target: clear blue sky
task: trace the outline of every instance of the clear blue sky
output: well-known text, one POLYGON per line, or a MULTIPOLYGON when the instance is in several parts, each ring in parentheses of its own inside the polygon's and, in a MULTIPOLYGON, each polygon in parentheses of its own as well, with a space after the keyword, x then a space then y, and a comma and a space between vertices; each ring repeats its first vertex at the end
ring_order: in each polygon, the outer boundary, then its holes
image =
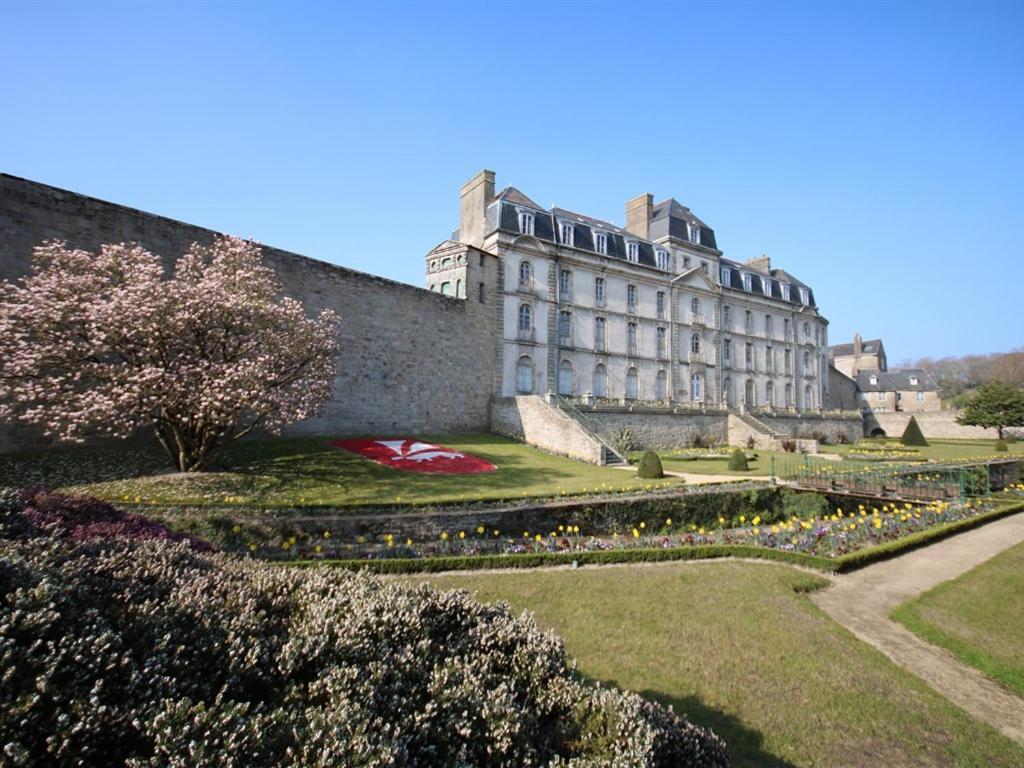
POLYGON ((835 344, 854 334, 884 337, 890 359, 1004 350, 1024 344, 1021 320, 1024 278, 1024 3, 742 4, 453 3, 273 4, 10 3, 0 3, 6 77, 0 102, 0 170, 262 241, 347 266, 422 285, 423 254, 457 226, 459 185, 483 166, 497 171, 499 188, 512 183, 543 205, 554 204, 621 223, 626 199, 642 192, 679 199, 712 225, 727 256, 743 260, 763 253, 814 287, 835 344))

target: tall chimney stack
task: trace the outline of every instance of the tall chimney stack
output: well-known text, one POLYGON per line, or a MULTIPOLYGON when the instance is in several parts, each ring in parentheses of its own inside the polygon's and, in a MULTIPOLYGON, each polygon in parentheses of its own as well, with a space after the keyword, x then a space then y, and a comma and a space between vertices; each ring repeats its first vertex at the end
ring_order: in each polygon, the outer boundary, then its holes
POLYGON ((482 247, 486 231, 486 207, 494 199, 495 191, 495 175, 493 171, 483 170, 463 185, 460 192, 460 217, 459 238, 461 242, 478 247, 482 247))
POLYGON ((649 227, 653 209, 653 194, 645 193, 627 202, 626 207, 626 230, 642 239, 649 239, 649 227))
POLYGON ((859 333, 855 333, 853 342, 854 348, 854 356, 859 357, 862 353, 862 338, 859 333))

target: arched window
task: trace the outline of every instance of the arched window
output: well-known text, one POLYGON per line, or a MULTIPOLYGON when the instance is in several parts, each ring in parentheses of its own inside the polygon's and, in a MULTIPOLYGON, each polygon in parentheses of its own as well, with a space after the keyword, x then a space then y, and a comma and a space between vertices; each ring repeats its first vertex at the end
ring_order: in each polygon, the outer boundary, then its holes
POLYGON ((603 364, 599 364, 595 367, 594 374, 593 394, 597 397, 607 397, 608 387, 608 377, 606 368, 603 364))
POLYGON ((701 350, 701 339, 699 334, 693 334, 691 337, 691 352, 695 354, 699 354, 701 350))
POLYGON ((532 313, 529 305, 524 304, 519 307, 518 322, 518 328, 520 332, 528 332, 532 327, 532 313))
POLYGON ((755 386, 753 380, 749 379, 745 381, 744 402, 747 407, 756 405, 756 395, 755 386))
POLYGON ((457 279, 456 283, 455 294, 456 297, 465 298, 464 291, 463 282, 461 279, 457 279))
POLYGON ((809 351, 804 350, 803 355, 803 368, 805 373, 810 371, 811 365, 811 359, 809 351))
POLYGON ((451 296, 452 294, 451 287, 452 289, 451 283, 446 281, 441 284, 441 293, 446 296, 451 296))
POLYGON ((655 384, 655 399, 659 401, 663 401, 667 399, 666 394, 666 390, 667 376, 665 370, 659 370, 656 375, 655 384))
POLYGON ((519 282, 520 288, 529 289, 531 285, 532 281, 531 267, 529 262, 524 260, 519 264, 519 282))
POLYGON ((627 370, 625 382, 625 398, 633 400, 638 399, 639 390, 638 373, 636 367, 631 367, 627 370))
POLYGON ((521 356, 517 362, 516 375, 516 389, 518 393, 527 394, 533 392, 533 366, 532 359, 528 356, 521 356))
POLYGON ((692 375, 691 384, 691 397, 694 402, 703 402, 703 380, 701 374, 697 373, 692 375))
POLYGON ((769 406, 774 406, 774 386, 772 381, 768 381, 765 386, 765 404, 769 406))
POLYGON ((562 360, 559 365, 557 382, 559 395, 572 395, 574 387, 574 373, 572 363, 568 360, 562 360))
POLYGON ((701 304, 698 298, 694 297, 691 301, 691 311, 692 315, 696 317, 700 314, 701 304))

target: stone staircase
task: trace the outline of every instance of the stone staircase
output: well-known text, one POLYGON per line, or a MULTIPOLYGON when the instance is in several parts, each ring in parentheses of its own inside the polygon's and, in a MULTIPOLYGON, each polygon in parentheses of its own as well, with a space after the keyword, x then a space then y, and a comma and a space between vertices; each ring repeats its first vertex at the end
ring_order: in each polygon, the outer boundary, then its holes
POLYGON ((615 446, 615 440, 611 435, 605 434, 605 430, 600 423, 580 410, 567 398, 557 395, 549 395, 548 399, 554 406, 571 418, 588 434, 601 443, 601 454, 600 464, 606 466, 621 466, 629 464, 624 451, 615 446))
POLYGON ((754 447, 765 450, 775 450, 781 437, 758 419, 749 413, 730 413, 728 419, 728 441, 730 445, 739 446, 745 446, 749 444, 752 437, 754 447))

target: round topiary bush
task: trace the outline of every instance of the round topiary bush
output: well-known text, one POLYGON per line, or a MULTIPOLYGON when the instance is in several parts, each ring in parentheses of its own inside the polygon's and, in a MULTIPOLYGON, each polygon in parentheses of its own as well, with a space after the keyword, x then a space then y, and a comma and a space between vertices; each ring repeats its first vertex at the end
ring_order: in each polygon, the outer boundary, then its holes
POLYGON ((1008 452, 1008 447, 1006 440, 997 440, 995 444, 995 451, 1000 452, 1008 452))
POLYGON ((744 450, 740 448, 736 448, 731 452, 728 464, 728 469, 735 471, 748 471, 749 469, 748 461, 744 450))
POLYGON ((659 479, 664 477, 663 467, 659 457, 654 451, 646 451, 642 457, 639 463, 637 471, 637 477, 643 479, 659 479))
POLYGON ((715 735, 634 694, 592 686, 570 669, 561 640, 540 631, 531 617, 515 617, 506 605, 484 606, 462 592, 448 592, 325 569, 286 568, 196 549, 188 540, 153 539, 138 519, 128 523, 127 536, 109 525, 108 512, 82 502, 77 510, 91 519, 89 533, 70 527, 55 495, 31 512, 6 504, 0 516, 0 731, 4 765, 49 765, 394 766, 728 766, 726 748, 715 735), (104 530, 115 538, 94 538, 104 530))

